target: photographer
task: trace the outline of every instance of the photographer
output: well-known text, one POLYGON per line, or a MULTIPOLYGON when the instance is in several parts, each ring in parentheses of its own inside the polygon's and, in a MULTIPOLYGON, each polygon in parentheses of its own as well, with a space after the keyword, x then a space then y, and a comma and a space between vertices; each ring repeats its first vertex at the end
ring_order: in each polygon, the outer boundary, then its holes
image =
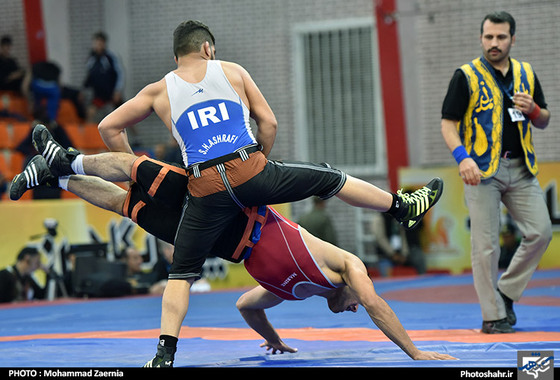
POLYGON ((44 299, 46 294, 45 288, 41 287, 33 277, 33 273, 39 268, 47 273, 47 269, 42 265, 39 251, 34 247, 24 247, 17 256, 17 260, 15 264, 0 271, 0 302, 5 303, 15 301, 22 301, 36 299, 44 299))

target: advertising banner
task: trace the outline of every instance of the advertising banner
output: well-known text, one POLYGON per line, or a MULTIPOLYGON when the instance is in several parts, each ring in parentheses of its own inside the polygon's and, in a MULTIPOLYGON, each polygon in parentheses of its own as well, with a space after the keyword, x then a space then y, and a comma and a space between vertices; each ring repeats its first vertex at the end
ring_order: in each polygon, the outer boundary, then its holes
MULTIPOLYGON (((59 199, 55 200, 25 200, 16 202, 6 201, 0 203, 0 269, 15 263, 18 253, 26 246, 36 246, 43 255, 43 260, 48 267, 54 266, 58 273, 64 271, 65 252, 89 249, 89 245, 106 244, 104 254, 110 261, 117 260, 125 247, 132 246, 138 249, 143 257, 142 269, 149 271, 158 260, 157 242, 154 236, 150 235, 127 218, 94 206, 80 199, 59 199)), ((247 274, 243 264, 235 264, 211 258, 204 264, 205 276, 212 289, 235 288, 257 285, 255 281, 247 274)), ((284 204, 274 206, 277 211, 287 216, 290 214, 290 205, 284 204)), ((44 276, 38 272, 39 281, 44 276)))
MULTIPOLYGON (((448 271, 455 274, 470 270, 470 241, 469 216, 464 197, 464 185, 458 174, 457 166, 449 167, 404 168, 399 171, 400 188, 408 189, 415 189, 420 187, 433 177, 441 177, 444 181, 444 192, 438 203, 423 219, 422 241, 427 263, 429 269, 448 271)), ((552 163, 539 163, 539 170, 538 179, 543 190, 549 210, 549 216, 553 225, 553 239, 540 263, 539 268, 560 268, 560 216, 558 184, 558 176, 560 172, 560 163, 554 162, 552 163)), ((504 220, 507 220, 507 210, 503 208, 504 220)))

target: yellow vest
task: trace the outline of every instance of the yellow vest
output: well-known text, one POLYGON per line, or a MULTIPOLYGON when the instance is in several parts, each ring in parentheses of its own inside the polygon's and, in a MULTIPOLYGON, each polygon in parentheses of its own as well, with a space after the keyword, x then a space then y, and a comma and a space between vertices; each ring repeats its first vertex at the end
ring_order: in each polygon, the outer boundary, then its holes
MULTIPOLYGON (((503 93, 493 74, 491 67, 484 57, 480 57, 467 64, 463 65, 461 69, 466 76, 470 92, 470 98, 467 110, 462 120, 458 125, 458 131, 467 152, 475 161, 481 170, 483 179, 489 178, 495 175, 498 169, 500 158, 502 154, 502 139, 504 110, 503 93)), ((511 59, 511 68, 513 72, 513 93, 520 92, 528 93, 533 97, 534 89, 534 73, 530 64, 511 59)), ((532 174, 536 175, 538 171, 537 161, 532 139, 532 132, 530 120, 525 116, 526 120, 517 122, 527 167, 532 174)), ((506 112, 506 117, 510 116, 506 112)))

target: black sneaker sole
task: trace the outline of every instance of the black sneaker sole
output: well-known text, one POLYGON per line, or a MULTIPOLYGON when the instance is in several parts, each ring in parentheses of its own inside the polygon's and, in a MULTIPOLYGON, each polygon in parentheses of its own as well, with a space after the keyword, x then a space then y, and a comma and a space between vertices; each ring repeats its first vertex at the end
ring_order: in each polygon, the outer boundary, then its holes
POLYGON ((32 189, 45 184, 54 177, 50 171, 44 157, 37 155, 30 160, 22 173, 20 173, 13 178, 10 188, 10 199, 14 201, 19 200, 27 190, 32 189))

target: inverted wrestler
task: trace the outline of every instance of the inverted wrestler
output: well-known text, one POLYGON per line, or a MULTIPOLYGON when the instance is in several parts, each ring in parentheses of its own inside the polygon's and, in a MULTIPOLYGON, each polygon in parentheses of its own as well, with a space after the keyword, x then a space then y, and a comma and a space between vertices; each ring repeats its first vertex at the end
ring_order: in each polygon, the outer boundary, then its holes
MULTIPOLYGON (((264 310, 277 305, 285 300, 301 300, 317 295, 325 298, 331 311, 335 312, 350 311, 355 312, 359 304, 363 306, 379 329, 414 360, 432 360, 455 359, 449 355, 418 350, 392 310, 382 298, 378 296, 361 260, 352 254, 313 236, 269 207, 263 206, 241 211, 211 250, 213 255, 234 262, 243 261, 248 272, 260 285, 241 296, 237 302, 237 307, 248 324, 266 340, 262 344, 274 352, 296 352, 294 348, 287 346, 282 340, 268 320, 264 310)), ((173 243, 176 227, 181 217, 180 207, 186 190, 187 179, 183 168, 143 157, 136 159, 132 166, 130 178, 117 170, 107 173, 115 181, 134 181, 128 191, 97 177, 74 175, 57 179, 51 173, 43 157, 37 155, 28 165, 25 171, 36 173, 36 185, 49 183, 55 186, 59 183, 61 187, 97 206, 130 218, 148 232, 165 241, 173 243)), ((159 344, 157 356, 147 364, 155 366, 173 363, 175 352, 159 344)), ((98 162, 108 168, 110 163, 98 162)))

